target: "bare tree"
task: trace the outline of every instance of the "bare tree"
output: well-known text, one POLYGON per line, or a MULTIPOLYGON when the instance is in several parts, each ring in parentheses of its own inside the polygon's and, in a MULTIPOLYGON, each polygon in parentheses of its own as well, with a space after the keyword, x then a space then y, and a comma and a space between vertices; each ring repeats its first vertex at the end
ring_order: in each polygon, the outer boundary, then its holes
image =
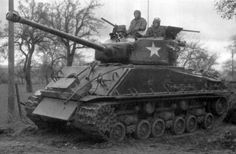
MULTIPOLYGON (((48 20, 49 20, 50 25, 54 28, 79 37, 81 38, 90 39, 92 35, 98 33, 98 28, 102 27, 102 22, 97 18, 95 17, 94 10, 102 5, 95 0, 92 0, 86 4, 85 5, 85 6, 81 4, 79 0, 63 0, 62 2, 56 3, 51 7, 48 20)), ((64 47, 66 51, 67 66, 71 66, 73 63, 73 61, 76 50, 84 48, 84 46, 76 43, 72 42, 65 38, 61 38, 57 37, 57 39, 64 47)), ((76 56, 80 56, 82 55, 78 55, 76 56)))
MULTIPOLYGON (((23 69, 25 75, 26 87, 27 92, 32 92, 31 70, 32 59, 33 55, 36 50, 38 44, 44 42, 44 38, 47 37, 47 34, 43 32, 29 26, 24 25, 20 25, 17 27, 16 34, 16 44, 18 45, 19 49, 25 58, 23 69)), ((30 20, 40 23, 45 24, 45 19, 47 15, 46 13, 49 9, 49 5, 48 5, 44 3, 37 3, 33 0, 26 0, 22 3, 20 0, 18 9, 20 14, 24 17, 30 20)))
MULTIPOLYGON (((24 62, 23 67, 24 76, 26 83, 26 88, 27 92, 33 92, 31 77, 32 59, 33 55, 35 52, 38 44, 43 43, 45 38, 49 35, 45 33, 29 26, 20 24, 16 24, 18 25, 15 25, 15 45, 19 51, 20 51, 24 58, 23 57, 24 62)), ((21 0, 23 1, 19 1, 18 10, 19 14, 25 18, 29 19, 38 23, 46 24, 47 13, 49 9, 49 5, 50 4, 38 2, 40 3, 35 2, 35 0, 21 0)), ((7 26, 3 32, 2 37, 7 37, 7 26)), ((3 44, 2 47, 3 49, 6 44, 3 44)), ((6 49, 5 52, 7 52, 6 49)))
POLYGON ((234 81, 236 80, 235 76, 232 75, 236 73, 235 67, 232 67, 232 65, 233 63, 236 64, 236 62, 234 59, 232 64, 232 60, 230 59, 229 59, 223 63, 222 67, 223 71, 222 74, 223 78, 227 79, 225 80, 230 80, 234 81))
POLYGON ((55 41, 55 42, 48 40, 48 41, 43 43, 39 45, 38 52, 38 54, 43 54, 41 55, 42 63, 40 66, 40 74, 44 79, 47 85, 49 83, 50 79, 58 70, 57 71, 58 63, 66 64, 66 59, 65 52, 63 49, 63 48, 59 42, 55 41))
POLYGON ((214 54, 210 55, 208 51, 202 47, 200 43, 198 42, 189 42, 191 43, 187 43, 185 47, 180 51, 178 61, 178 65, 182 67, 183 67, 197 71, 206 72, 210 71, 214 68, 211 67, 214 66, 216 63, 217 56, 214 54))
POLYGON ((228 46, 227 47, 228 51, 232 52, 231 53, 231 61, 230 59, 226 61, 223 65, 223 69, 226 79, 229 79, 229 76, 231 76, 231 80, 235 81, 233 80, 235 80, 235 64, 236 64, 234 59, 236 51, 236 35, 234 35, 233 37, 232 35, 231 41, 232 39, 232 43, 228 46))
MULTIPOLYGON (((88 3, 82 5, 79 0, 65 0, 51 4, 45 3, 38 3, 33 0, 25 0, 23 1, 19 1, 18 13, 23 17, 36 22, 39 23, 48 25, 52 27, 71 34, 77 36, 81 38, 90 39, 92 35, 98 33, 98 28, 102 26, 101 21, 95 17, 95 15, 93 11, 102 5, 95 0, 92 0, 88 3)), ((75 54, 76 50, 84 48, 84 46, 75 43, 68 40, 68 39, 56 37, 29 26, 17 24, 15 35, 15 44, 18 50, 22 53, 24 62, 23 69, 25 79, 26 83, 26 90, 31 93, 32 89, 31 73, 32 63, 32 59, 35 52, 38 51, 48 56, 47 63, 47 69, 53 69, 54 65, 60 60, 66 59, 68 67, 72 65, 74 57, 79 59, 83 56, 79 54, 75 54), (51 45, 54 44, 54 47, 51 45)))
POLYGON ((235 15, 236 17, 236 1, 234 0, 217 0, 215 3, 215 7, 217 11, 221 14, 221 17, 227 19, 232 19, 235 15))

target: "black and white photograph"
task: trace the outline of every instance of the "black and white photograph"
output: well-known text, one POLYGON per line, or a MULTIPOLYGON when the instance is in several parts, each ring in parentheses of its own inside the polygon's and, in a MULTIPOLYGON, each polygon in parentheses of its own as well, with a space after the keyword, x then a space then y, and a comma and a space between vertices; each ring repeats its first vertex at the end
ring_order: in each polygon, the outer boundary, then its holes
POLYGON ((236 0, 1 0, 0 11, 0 154, 236 154, 236 148, 236 0))

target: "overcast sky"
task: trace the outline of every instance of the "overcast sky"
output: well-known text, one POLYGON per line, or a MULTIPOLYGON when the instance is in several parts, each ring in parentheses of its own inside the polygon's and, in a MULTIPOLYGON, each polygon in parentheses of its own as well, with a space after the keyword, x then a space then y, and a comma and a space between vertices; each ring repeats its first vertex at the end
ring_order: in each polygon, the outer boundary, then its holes
MULTIPOLYGON (((202 32, 199 34, 186 34, 188 38, 197 40, 201 40, 201 43, 212 52, 217 53, 219 57, 218 62, 222 63, 225 59, 230 58, 229 52, 225 48, 230 42, 230 37, 236 34, 236 20, 226 20, 221 18, 219 14, 217 14, 214 8, 214 0, 150 0, 150 10, 149 12, 150 16, 149 20, 150 25, 154 17, 161 17, 161 24, 164 25, 180 26, 186 29, 198 30, 202 32)), ((147 19, 147 0, 99 0, 104 4, 100 9, 96 10, 96 15, 99 17, 103 17, 117 24, 123 24, 128 26, 133 17, 133 11, 137 9, 141 11, 143 17, 147 19)), ((1 0, 0 11, 0 18, 4 23, 5 19, 5 15, 8 9, 8 0, 1 0)), ((51 2, 50 0, 36 0, 38 1, 51 2)), ((101 31, 101 34, 104 35, 104 31, 101 31)), ((103 39, 107 36, 102 36, 103 39)), ((109 26, 106 27, 110 30, 109 26)), ((17 1, 14 2, 17 3, 17 1)))

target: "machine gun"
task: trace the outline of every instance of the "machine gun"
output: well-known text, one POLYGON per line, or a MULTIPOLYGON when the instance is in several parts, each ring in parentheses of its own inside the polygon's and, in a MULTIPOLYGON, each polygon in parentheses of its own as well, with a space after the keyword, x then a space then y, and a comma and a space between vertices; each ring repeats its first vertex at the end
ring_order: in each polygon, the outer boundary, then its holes
POLYGON ((201 32, 199 31, 191 30, 187 30, 180 27, 166 26, 166 33, 165 31, 166 35, 166 39, 176 39, 177 34, 182 31, 188 32, 199 33, 201 32))
POLYGON ((102 20, 112 26, 113 26, 113 30, 111 34, 110 32, 110 39, 115 41, 117 42, 121 42, 119 41, 123 38, 126 38, 127 34, 126 30, 126 26, 124 25, 117 25, 112 23, 106 19, 105 18, 101 18, 101 20, 102 20))

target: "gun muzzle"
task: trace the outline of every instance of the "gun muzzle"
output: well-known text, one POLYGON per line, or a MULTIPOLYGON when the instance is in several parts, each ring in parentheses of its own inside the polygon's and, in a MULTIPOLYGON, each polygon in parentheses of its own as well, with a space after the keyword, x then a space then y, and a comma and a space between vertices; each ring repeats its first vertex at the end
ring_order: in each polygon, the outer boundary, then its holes
POLYGON ((19 22, 21 19, 20 15, 16 12, 14 11, 12 12, 8 12, 6 15, 6 19, 13 22, 19 22))

